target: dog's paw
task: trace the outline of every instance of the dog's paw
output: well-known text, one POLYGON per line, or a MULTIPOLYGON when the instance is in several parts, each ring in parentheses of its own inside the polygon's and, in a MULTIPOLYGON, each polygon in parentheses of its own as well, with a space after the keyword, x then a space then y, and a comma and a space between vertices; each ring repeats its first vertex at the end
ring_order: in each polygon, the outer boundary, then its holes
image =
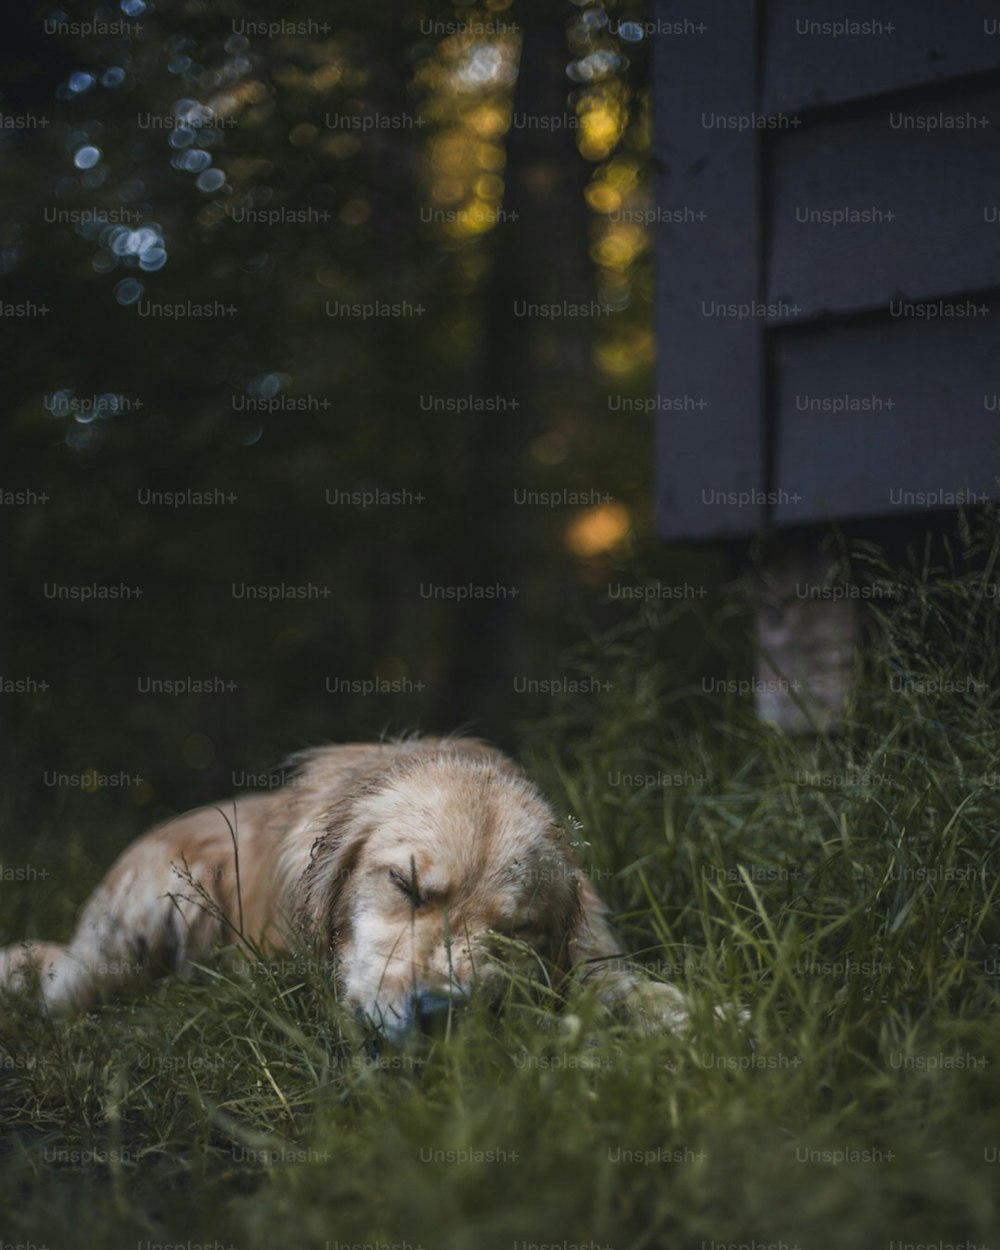
MULTIPOLYGON (((646 1034, 666 1033, 689 1033, 692 1028, 692 1015, 691 1004, 686 994, 674 984, 637 978, 619 986, 604 1000, 616 1015, 623 1016, 646 1034)), ((731 1002, 714 1006, 713 1013, 718 1021, 745 1025, 750 1018, 748 1010, 731 1002)))
POLYGON ((652 1034, 668 1032, 679 1033, 686 1031, 690 1024, 690 1007, 687 999, 681 990, 671 984, 646 980, 635 980, 614 1001, 613 1006, 617 1013, 623 1014, 635 1025, 645 1033, 652 1034))

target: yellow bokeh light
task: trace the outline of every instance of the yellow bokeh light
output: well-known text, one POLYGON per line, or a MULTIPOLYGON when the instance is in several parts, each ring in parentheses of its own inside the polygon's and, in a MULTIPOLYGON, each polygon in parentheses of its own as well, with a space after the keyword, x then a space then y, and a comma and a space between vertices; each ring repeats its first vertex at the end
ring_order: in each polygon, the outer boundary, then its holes
POLYGON ((613 187, 602 181, 589 184, 585 191, 585 197, 590 209, 600 213, 610 213, 618 209, 621 204, 621 194, 613 187))
POLYGON ((595 363, 601 372, 613 378, 620 378, 629 374, 635 369, 637 363, 627 343, 617 339, 599 342, 594 348, 595 363))
POLYGON ((505 133, 509 124, 509 116, 506 111, 492 105, 482 105, 466 113, 463 120, 467 128, 480 138, 487 139, 498 137, 505 133))
POLYGON ((311 75, 310 84, 313 91, 320 92, 326 92, 342 80, 343 70, 339 64, 328 63, 317 70, 311 75))
POLYGON ((605 233, 591 250, 592 257, 598 264, 613 269, 626 269, 643 250, 647 241, 646 232, 642 227, 625 223, 618 223, 609 227, 605 233))
POLYGON ((454 219, 445 223, 445 232, 455 238, 469 237, 482 234, 495 227, 497 214, 493 202, 478 200, 473 200, 458 211, 454 219))
POLYGON ((621 544, 628 537, 631 527, 629 512, 625 506, 618 502, 607 502, 590 507, 573 519, 567 526, 565 533, 566 546, 574 555, 585 558, 594 557, 610 551, 621 544))
POLYGON ((650 364, 656 357, 657 347, 655 333, 650 329, 644 329, 636 332, 633 336, 633 353, 642 364, 650 364))
POLYGON ((257 79, 249 79, 232 86, 210 98, 207 102, 218 116, 227 116, 235 113, 238 109, 261 102, 271 97, 271 92, 257 79))
POLYGON ((474 155, 473 144, 466 132, 460 129, 452 129, 435 136, 430 145, 430 159, 432 167, 436 174, 447 175, 465 174, 471 162, 470 158, 474 155))
POLYGON ((492 143, 479 143, 475 150, 476 162, 481 169, 488 172, 499 172, 505 167, 506 161, 504 149, 500 145, 492 143))
POLYGON ((296 125, 289 134, 289 142, 296 146, 303 146, 312 142, 318 136, 318 129, 314 124, 302 122, 296 125))
POLYGON ((501 178, 493 174, 487 174, 476 179, 474 186, 476 195, 485 200, 496 201, 502 197, 504 189, 504 183, 501 178))
POLYGON ((585 110, 581 120, 583 130, 593 142, 611 142, 618 133, 618 119, 616 111, 609 105, 603 105, 585 110))
POLYGON ((604 179, 623 195, 637 185, 639 167, 637 162, 633 158, 626 156, 616 156, 607 166, 604 170, 604 179))
POLYGON ((597 343, 594 348, 594 359, 599 370, 607 376, 617 379, 622 378, 641 368, 645 369, 655 357, 655 339, 651 333, 639 332, 628 338, 620 337, 606 339, 597 343))
POLYGON ((579 111, 581 125, 578 141, 579 150, 588 160, 602 160, 610 154, 620 141, 624 126, 624 112, 617 100, 605 93, 588 95, 581 103, 579 111))
POLYGON ((465 191, 465 187, 462 181, 456 178, 442 178, 435 180, 431 187, 431 198, 438 204, 447 205, 455 204, 463 198, 465 191))

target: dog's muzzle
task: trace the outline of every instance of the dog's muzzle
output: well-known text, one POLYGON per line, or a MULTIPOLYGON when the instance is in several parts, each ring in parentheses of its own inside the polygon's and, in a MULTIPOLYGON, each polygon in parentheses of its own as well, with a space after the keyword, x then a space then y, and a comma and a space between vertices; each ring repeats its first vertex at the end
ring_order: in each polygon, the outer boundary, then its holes
POLYGON ((378 1016, 366 1016, 367 1021, 385 1040, 397 1045, 412 1040, 440 1038, 445 1035, 458 1014, 464 1011, 468 1004, 468 997, 460 991, 450 993, 443 990, 421 990, 415 992, 406 999, 403 1010, 391 1009, 378 1016))
POLYGON ((462 999, 446 993, 430 991, 423 991, 414 996, 412 1004, 411 1017, 415 1026, 424 1035, 431 1038, 439 1036, 446 1032, 450 1021, 455 1013, 463 1008, 462 999))

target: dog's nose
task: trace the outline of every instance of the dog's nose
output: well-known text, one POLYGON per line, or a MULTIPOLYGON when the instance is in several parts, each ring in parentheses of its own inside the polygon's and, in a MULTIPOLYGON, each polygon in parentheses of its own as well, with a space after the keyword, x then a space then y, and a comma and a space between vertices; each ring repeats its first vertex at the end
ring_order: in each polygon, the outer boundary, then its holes
POLYGON ((445 993, 430 991, 423 991, 416 996, 414 1006, 414 1016, 421 1031, 425 1034, 431 1036, 442 1033, 447 1026, 452 1009, 457 1006, 454 998, 445 993))

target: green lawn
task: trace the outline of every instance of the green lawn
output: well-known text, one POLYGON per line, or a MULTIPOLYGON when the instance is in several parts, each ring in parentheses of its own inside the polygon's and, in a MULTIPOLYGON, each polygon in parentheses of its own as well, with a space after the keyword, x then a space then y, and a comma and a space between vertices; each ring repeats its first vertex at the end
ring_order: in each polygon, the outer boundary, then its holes
MULTIPOLYGON (((707 710, 697 689, 671 695, 703 710, 673 731, 664 682, 640 640, 657 622, 643 615, 632 632, 595 640, 573 662, 607 676, 611 689, 588 709, 555 710, 552 725, 526 736, 525 754, 559 811, 574 822, 584 863, 619 911, 621 933, 654 974, 685 984, 694 1003, 695 1032, 686 1037, 637 1035, 580 1000, 559 1016, 525 1006, 501 1021, 473 1016, 426 1054, 367 1051, 323 987, 265 968, 253 976, 227 971, 224 962, 69 1023, 50 1024, 9 1006, 0 1025, 0 1243, 70 1248, 177 1243, 344 1249, 355 1243, 466 1250, 537 1245, 717 1249, 726 1244, 887 1249, 923 1243, 1000 1246, 1000 927, 997 904, 1000 648, 992 548, 978 545, 974 565, 910 575, 867 566, 893 592, 877 605, 848 723, 836 737, 796 741, 755 724, 743 703, 707 710), (745 1026, 715 1021, 712 1004, 737 999, 749 1009, 745 1026), (648 787, 614 784, 621 772, 671 774, 648 787)), ((5 883, 1 938, 11 941, 28 929, 62 935, 96 865, 66 852, 66 880, 46 883, 44 908, 29 884, 5 883)), ((63 831, 40 830, 37 846, 55 847, 63 831)))

